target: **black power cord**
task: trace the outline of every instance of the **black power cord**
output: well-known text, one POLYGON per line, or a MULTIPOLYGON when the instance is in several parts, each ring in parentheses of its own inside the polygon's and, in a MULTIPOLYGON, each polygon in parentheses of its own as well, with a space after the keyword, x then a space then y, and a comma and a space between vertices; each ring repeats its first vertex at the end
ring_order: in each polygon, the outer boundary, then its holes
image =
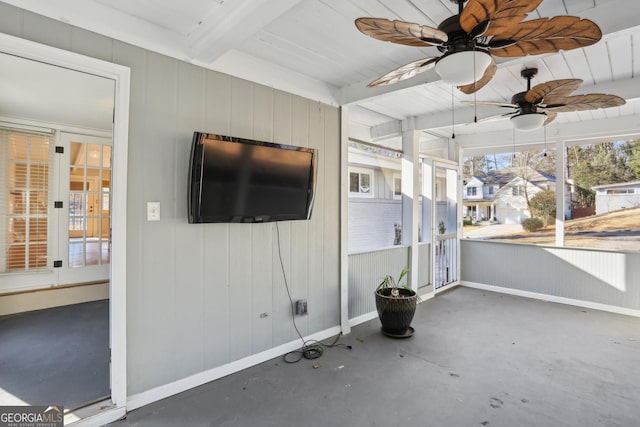
POLYGON ((279 224, 276 222, 277 247, 279 259, 284 280, 285 287, 290 303, 292 318, 292 322, 295 330, 303 345, 299 350, 295 350, 287 353, 283 356, 283 361, 287 363, 295 363, 304 358, 307 359, 316 359, 322 356, 325 348, 340 347, 352 349, 352 345, 340 344, 337 342, 342 334, 338 334, 332 343, 328 344, 313 340, 305 340, 298 328, 295 319, 295 313, 293 300, 289 288, 283 261, 281 251, 279 224))

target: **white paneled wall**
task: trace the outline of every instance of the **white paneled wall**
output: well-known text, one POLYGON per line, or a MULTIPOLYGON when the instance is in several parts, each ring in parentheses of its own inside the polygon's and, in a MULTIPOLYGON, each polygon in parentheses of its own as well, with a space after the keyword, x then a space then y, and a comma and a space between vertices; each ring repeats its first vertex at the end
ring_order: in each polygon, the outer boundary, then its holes
POLYGON ((482 285, 525 292, 629 310, 640 311, 640 253, 620 252, 582 248, 558 247, 505 243, 463 239, 461 243, 462 281, 482 285))
POLYGON ((127 330, 128 394, 136 394, 289 342, 297 338, 291 323, 291 310, 280 265, 276 224, 187 224, 186 198, 188 161, 192 135, 195 130, 317 148, 319 157, 317 194, 311 221, 279 222, 282 260, 293 299, 308 299, 309 315, 297 318, 300 331, 307 335, 339 325, 339 221, 340 167, 339 112, 336 108, 198 67, 101 36, 0 3, 0 31, 16 36, 131 67, 131 103, 129 141, 127 236, 127 330), (162 218, 159 222, 146 222, 145 207, 147 201, 160 201, 162 218))

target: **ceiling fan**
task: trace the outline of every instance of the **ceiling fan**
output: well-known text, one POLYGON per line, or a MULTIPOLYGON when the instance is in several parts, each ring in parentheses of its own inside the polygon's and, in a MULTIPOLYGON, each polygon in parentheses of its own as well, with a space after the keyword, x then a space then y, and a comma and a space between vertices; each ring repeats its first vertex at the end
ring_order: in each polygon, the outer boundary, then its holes
POLYGON ((471 101, 467 102, 477 105, 513 108, 512 112, 482 119, 479 121, 487 121, 492 119, 509 117, 514 127, 518 130, 534 130, 546 125, 554 120, 559 112, 565 112, 582 111, 620 106, 625 104, 625 100, 619 96, 604 94, 571 95, 582 83, 582 79, 570 79, 554 80, 531 87, 531 80, 537 74, 538 68, 526 68, 521 71, 521 76, 527 80, 527 90, 513 95, 511 103, 471 101))
POLYGON ((443 55, 417 60, 395 69, 371 82, 369 87, 394 83, 414 76, 434 67, 444 81, 458 86, 461 91, 468 94, 476 92, 490 81, 497 69, 494 57, 516 57, 555 52, 589 46, 600 40, 602 36, 601 30, 593 21, 572 16, 558 16, 551 18, 543 18, 522 22, 530 12, 536 9, 543 0, 449 0, 458 5, 458 14, 447 18, 436 28, 402 21, 365 17, 356 19, 355 25, 364 34, 383 41, 418 47, 436 46, 443 55))

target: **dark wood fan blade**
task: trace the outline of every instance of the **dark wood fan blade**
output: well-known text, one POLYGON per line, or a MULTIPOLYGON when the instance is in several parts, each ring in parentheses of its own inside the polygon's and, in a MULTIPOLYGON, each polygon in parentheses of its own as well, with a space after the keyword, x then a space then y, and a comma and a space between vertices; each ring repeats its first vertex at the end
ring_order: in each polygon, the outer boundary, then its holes
POLYGON ((543 124, 543 126, 545 126, 550 123, 556 119, 558 113, 551 111, 545 111, 545 116, 546 114, 547 118, 543 124))
POLYGON ((496 107, 515 108, 519 108, 517 104, 513 104, 500 102, 480 101, 461 101, 462 103, 469 104, 474 104, 478 106, 491 106, 496 107))
POLYGON ((448 39, 447 34, 440 30, 427 26, 395 20, 393 21, 381 18, 375 18, 363 17, 356 19, 355 23, 356 27, 364 34, 379 40, 406 45, 420 47, 439 45, 445 43, 448 39))
POLYGON ((491 62, 485 71, 482 77, 477 81, 473 83, 466 85, 457 87, 462 92, 466 94, 471 94, 479 90, 485 86, 492 79, 495 74, 497 70, 496 62, 492 56, 491 58, 491 62))
POLYGON ((438 58, 437 56, 432 58, 426 58, 411 62, 396 69, 388 73, 369 83, 368 87, 373 87, 383 85, 392 84, 412 77, 429 69, 433 68, 438 58))
POLYGON ((584 95, 578 95, 562 98, 554 98, 552 103, 548 103, 544 109, 545 112, 567 112, 593 110, 600 108, 604 108, 617 107, 625 104, 627 102, 622 98, 614 95, 600 94, 588 94, 584 95))
POLYGON ((536 104, 541 102, 546 97, 567 97, 577 89, 583 82, 581 79, 561 79, 540 84, 535 86, 528 91, 525 96, 525 101, 536 104))
POLYGON ((489 20, 489 27, 480 35, 487 36, 500 34, 505 30, 515 25, 524 20, 528 13, 536 9, 543 0, 469 0, 460 17, 460 24, 465 31, 469 33, 480 24, 489 20))
POLYGON ((550 19, 544 18, 523 22, 508 29, 493 38, 489 43, 490 53, 500 57, 516 57, 556 52, 563 50, 569 50, 589 46, 600 40, 602 36, 600 29, 596 24, 589 20, 570 16, 558 16, 550 19), (497 47, 506 41, 512 41, 515 43, 502 47, 497 47))

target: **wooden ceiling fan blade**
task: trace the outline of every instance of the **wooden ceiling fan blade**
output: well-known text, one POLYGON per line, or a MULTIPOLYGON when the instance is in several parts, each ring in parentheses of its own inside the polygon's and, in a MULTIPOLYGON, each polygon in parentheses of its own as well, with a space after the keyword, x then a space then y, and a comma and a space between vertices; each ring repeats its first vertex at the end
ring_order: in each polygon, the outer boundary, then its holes
POLYGON ((546 111, 545 114, 547 117, 544 123, 543 122, 543 126, 545 126, 553 121, 557 118, 558 113, 556 112, 550 111, 546 111))
POLYGON ((461 101, 462 103, 467 104, 474 104, 478 106, 490 106, 494 107, 515 108, 519 108, 517 104, 505 103, 501 102, 481 101, 461 101))
POLYGON ((600 40, 602 36, 600 28, 592 21, 571 16, 558 16, 553 18, 543 18, 519 23, 493 37, 489 44, 490 54, 501 57, 517 57, 557 52, 561 50, 569 50, 589 46, 600 40), (516 42, 507 46, 501 46, 505 40, 516 42))
POLYGON ((466 94, 471 94, 476 92, 482 88, 491 81, 497 70, 495 59, 491 56, 491 62, 485 71, 482 77, 477 81, 468 85, 458 86, 458 89, 462 92, 466 94))
POLYGON ((382 18, 361 17, 355 20, 356 27, 364 34, 379 40, 394 43, 418 47, 437 46, 447 42, 448 38, 446 33, 438 29, 427 26, 396 20, 392 21, 382 18))
POLYGON ((546 97, 563 98, 568 96, 576 90, 583 82, 581 79, 562 79, 547 82, 537 85, 530 89, 525 95, 525 101, 532 103, 539 103, 546 97))
POLYGON ((585 95, 578 95, 562 98, 556 98, 549 100, 544 109, 545 112, 568 112, 594 110, 600 108, 606 108, 617 107, 625 104, 627 102, 624 99, 618 96, 605 94, 587 94, 585 95))
POLYGON ((411 62, 391 71, 368 84, 368 87, 373 87, 383 85, 392 84, 415 76, 434 67, 436 62, 440 57, 433 57, 431 58, 426 58, 411 62))
POLYGON ((528 13, 536 9, 543 0, 469 0, 460 17, 460 23, 462 27, 468 34, 472 34, 474 29, 486 21, 490 24, 479 35, 487 36, 500 34, 503 30, 524 20, 528 13))

